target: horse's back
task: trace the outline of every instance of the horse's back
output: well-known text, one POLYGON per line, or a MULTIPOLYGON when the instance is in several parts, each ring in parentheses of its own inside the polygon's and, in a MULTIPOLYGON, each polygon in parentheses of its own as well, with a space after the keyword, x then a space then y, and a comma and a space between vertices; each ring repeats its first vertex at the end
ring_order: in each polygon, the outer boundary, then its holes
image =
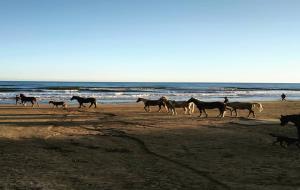
POLYGON ((224 108, 227 106, 222 102, 199 102, 199 103, 198 105, 204 108, 209 109, 220 108, 224 108))
POLYGON ((175 107, 179 108, 188 107, 190 103, 189 103, 186 101, 172 101, 175 107))
POLYGON ((150 105, 155 105, 153 106, 158 105, 163 105, 163 102, 159 100, 147 100, 145 103, 145 104, 150 105))
POLYGON ((232 102, 225 104, 229 107, 235 108, 238 109, 247 109, 252 108, 252 103, 246 102, 232 102))

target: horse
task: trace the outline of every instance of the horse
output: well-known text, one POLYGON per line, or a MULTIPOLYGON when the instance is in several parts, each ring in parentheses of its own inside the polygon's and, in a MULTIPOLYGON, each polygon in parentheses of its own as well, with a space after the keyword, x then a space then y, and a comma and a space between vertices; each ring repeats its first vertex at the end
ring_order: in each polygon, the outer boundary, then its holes
MULTIPOLYGON (((19 95, 16 95, 15 99, 16 103, 17 106, 18 104, 21 99, 19 95)), ((20 104, 21 104, 21 103, 20 102, 20 104)))
POLYGON ((58 106, 63 106, 61 107, 65 108, 67 107, 66 103, 62 101, 62 102, 49 101, 49 104, 53 104, 53 109, 54 107, 58 108, 58 106))
POLYGON ((208 116, 208 114, 207 114, 205 109, 217 109, 215 108, 219 109, 220 114, 216 117, 222 117, 222 119, 225 115, 226 111, 226 104, 225 104, 222 102, 207 102, 201 101, 192 97, 193 98, 191 98, 186 102, 191 103, 191 102, 194 103, 196 105, 200 112, 199 118, 202 114, 202 110, 205 114, 207 118, 208 116))
POLYGON ((245 109, 249 111, 248 118, 249 118, 251 113, 252 113, 254 118, 255 118, 254 108, 256 108, 261 112, 263 111, 263 107, 262 104, 258 103, 241 102, 230 102, 226 103, 226 107, 227 106, 231 108, 233 109, 230 109, 231 113, 231 117, 232 115, 233 110, 235 113, 235 117, 237 117, 238 116, 237 109, 244 110, 245 110, 245 109))
POLYGON ((157 100, 150 100, 142 98, 138 98, 136 102, 137 102, 137 103, 142 101, 144 104, 144 109, 146 112, 150 112, 151 111, 150 106, 158 106, 159 108, 158 112, 162 111, 161 110, 161 107, 164 106, 166 110, 167 110, 166 106, 164 102, 161 98, 157 100))
POLYGON ((194 103, 190 102, 192 103, 188 103, 187 101, 179 101, 169 100, 165 97, 164 96, 160 98, 163 99, 164 99, 170 102, 174 108, 183 108, 184 110, 184 114, 187 114, 187 112, 190 116, 193 112, 194 114, 194 103))
POLYGON ((97 106, 96 99, 94 98, 83 98, 78 96, 74 96, 69 100, 74 101, 72 100, 77 100, 79 104, 79 108, 83 107, 81 106, 85 107, 86 106, 82 104, 86 103, 90 103, 89 109, 90 108, 94 105, 95 109, 97 106))
POLYGON ((162 97, 159 99, 163 101, 165 106, 167 110, 167 111, 172 113, 172 115, 177 115, 177 114, 174 103, 172 102, 174 101, 169 101, 166 97, 162 97))
MULTIPOLYGON (((39 108, 39 105, 37 101, 37 98, 33 97, 28 97, 23 94, 19 94, 21 95, 19 96, 21 100, 21 105, 22 103, 25 107, 26 106, 26 102, 31 102, 32 106, 33 108, 35 103, 36 103, 39 108)), ((17 98, 16 99, 17 101, 17 98)))
POLYGON ((300 115, 287 115, 285 116, 281 115, 280 121, 281 121, 280 125, 283 126, 287 125, 290 122, 294 123, 294 124, 297 128, 298 138, 300 141, 300 115))

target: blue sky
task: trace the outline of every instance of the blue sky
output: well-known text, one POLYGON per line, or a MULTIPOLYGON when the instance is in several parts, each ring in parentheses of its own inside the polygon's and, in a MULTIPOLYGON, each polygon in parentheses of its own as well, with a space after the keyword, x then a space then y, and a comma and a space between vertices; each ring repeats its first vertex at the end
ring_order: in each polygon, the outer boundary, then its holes
POLYGON ((300 64, 300 1, 295 0, 168 0, 27 0, 0 0, 0 80, 43 80, 66 81, 159 81, 194 82, 300 82, 299 68, 300 64))

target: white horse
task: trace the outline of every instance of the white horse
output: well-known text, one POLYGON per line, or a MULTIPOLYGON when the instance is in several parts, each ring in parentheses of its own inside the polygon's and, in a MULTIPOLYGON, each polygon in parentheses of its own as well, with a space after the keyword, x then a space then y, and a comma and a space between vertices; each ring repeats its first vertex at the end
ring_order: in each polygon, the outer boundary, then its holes
POLYGON ((262 104, 258 103, 241 102, 230 102, 225 104, 227 105, 225 106, 229 107, 229 108, 231 112, 231 116, 233 111, 235 112, 235 117, 239 116, 238 115, 237 111, 238 109, 243 110, 249 110, 248 118, 249 117, 252 112, 254 119, 255 117, 254 109, 257 108, 259 112, 262 112, 263 111, 263 107, 262 104))

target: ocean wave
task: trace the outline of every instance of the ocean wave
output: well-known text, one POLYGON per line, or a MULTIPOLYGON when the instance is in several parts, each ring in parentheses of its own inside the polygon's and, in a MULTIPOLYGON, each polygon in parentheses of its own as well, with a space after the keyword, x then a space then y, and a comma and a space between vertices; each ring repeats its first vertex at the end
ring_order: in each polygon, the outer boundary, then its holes
POLYGON ((215 100, 222 101, 225 96, 229 97, 230 99, 243 100, 272 100, 279 99, 281 94, 286 93, 290 99, 300 99, 300 84, 234 84, 230 83, 226 84, 222 83, 143 83, 58 83, 53 83, 41 82, 37 83, 21 82, 7 84, 4 82, 0 82, 0 96, 1 102, 12 101, 17 94, 23 93, 28 96, 33 96, 38 97, 40 101, 59 100, 69 101, 73 95, 77 95, 85 97, 94 97, 98 99, 98 101, 113 102, 134 102, 138 97, 142 97, 150 99, 157 99, 162 96, 166 96, 171 99, 178 100, 186 100, 191 97, 195 97, 204 100, 215 100))

